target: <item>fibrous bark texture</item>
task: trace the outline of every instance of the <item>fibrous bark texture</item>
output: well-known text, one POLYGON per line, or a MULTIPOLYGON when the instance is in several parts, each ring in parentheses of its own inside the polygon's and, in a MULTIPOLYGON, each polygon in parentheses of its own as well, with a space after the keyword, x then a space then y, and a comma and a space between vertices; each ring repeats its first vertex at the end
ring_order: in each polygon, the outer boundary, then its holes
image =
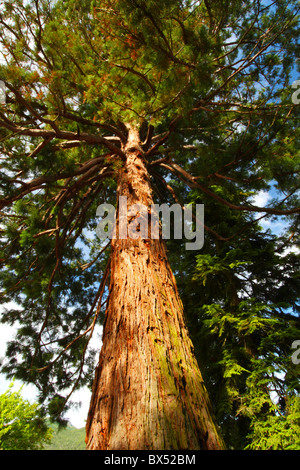
MULTIPOLYGON (((161 239, 154 240, 149 237, 133 239, 129 237, 123 239, 117 238, 112 240, 110 291, 104 327, 102 350, 96 371, 86 429, 86 442, 88 450, 118 450, 223 449, 223 443, 214 423, 207 394, 184 320, 183 308, 177 289, 175 280, 168 262, 165 245, 161 239)), ((139 137, 137 131, 131 128, 125 149, 126 161, 120 173, 117 195, 127 197, 128 207, 138 203, 150 208, 153 203, 149 178, 145 162, 139 150, 139 137)), ((128 224, 134 222, 129 210, 127 217, 128 224)), ((117 236, 120 223, 117 210, 117 236)))

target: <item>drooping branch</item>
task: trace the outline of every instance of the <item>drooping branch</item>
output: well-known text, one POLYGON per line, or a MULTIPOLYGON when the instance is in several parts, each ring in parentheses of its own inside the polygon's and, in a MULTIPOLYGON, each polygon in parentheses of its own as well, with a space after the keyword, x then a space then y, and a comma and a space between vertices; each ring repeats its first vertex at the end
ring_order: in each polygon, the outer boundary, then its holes
POLYGON ((147 135, 145 140, 142 144, 142 148, 146 151, 148 150, 151 143, 154 131, 154 127, 151 125, 149 125, 147 131, 147 135))
MULTIPOLYGON (((70 341, 64 349, 57 355, 55 359, 42 368, 38 369, 38 372, 42 372, 50 367, 60 360, 60 359, 65 353, 69 349, 79 340, 90 333, 85 349, 85 351, 91 338, 93 334, 98 317, 100 312, 101 304, 108 278, 109 274, 110 264, 110 258, 109 258, 104 272, 100 284, 99 288, 92 304, 86 317, 86 323, 90 319, 94 312, 96 307, 96 312, 93 320, 89 327, 78 336, 70 341)), ((61 341, 61 338, 55 340, 56 342, 61 341)), ((107 245, 105 249, 109 246, 107 245)), ((70 393, 69 397, 72 395, 70 393)))
MULTIPOLYGON (((126 135, 117 127, 110 124, 101 123, 99 122, 87 119, 65 110, 65 111, 61 112, 60 115, 65 118, 76 122, 79 123, 97 128, 101 128, 104 130, 106 130, 111 133, 116 135, 119 139, 119 141, 124 142, 126 141, 126 135)), ((105 135, 105 138, 111 141, 112 139, 113 138, 107 137, 105 135)))
MULTIPOLYGON (((155 172, 150 172, 158 179, 159 179, 164 186, 171 195, 174 201, 181 206, 182 210, 185 210, 186 208, 179 199, 175 191, 170 184, 166 182, 164 178, 162 176, 155 172)), ((234 237, 230 237, 226 238, 220 235, 215 231, 203 223, 203 228, 204 226, 205 231, 212 234, 216 239, 223 241, 229 241, 229 240, 234 237)), ((192 217, 194 221, 198 224, 201 222, 196 219, 196 217, 194 213, 192 213, 192 217)))
POLYGON ((233 210, 255 212, 262 212, 274 215, 288 215, 298 213, 300 213, 300 209, 299 207, 287 210, 278 209, 278 208, 261 207, 250 205, 237 205, 230 202, 226 200, 209 189, 199 183, 194 176, 191 175, 177 164, 172 162, 165 163, 161 162, 159 165, 164 168, 176 175, 184 181, 191 187, 200 189, 204 193, 211 197, 217 201, 233 210))
MULTIPOLYGON (((42 123, 43 127, 40 126, 32 128, 28 126, 28 122, 19 124, 10 119, 2 111, 0 114, 0 126, 5 128, 21 136, 40 137, 49 140, 55 138, 73 142, 77 141, 84 142, 88 144, 102 144, 115 153, 124 158, 124 155, 118 143, 126 141, 126 137, 118 127, 104 123, 96 122, 82 117, 70 112, 65 109, 57 114, 54 120, 48 118, 49 112, 45 105, 41 106, 43 112, 37 111, 33 105, 23 97, 16 87, 5 81, 5 86, 15 95, 17 102, 25 108, 30 113, 33 118, 33 122, 37 124, 38 120, 42 123), (77 132, 72 132, 60 130, 56 122, 58 117, 63 117, 66 119, 79 123, 97 128, 101 128, 115 135, 117 137, 103 136, 96 134, 91 134, 77 130, 77 132), (52 130, 46 128, 45 126, 51 127, 52 130)), ((37 148, 36 151, 41 150, 37 148)))
POLYGON ((234 78, 250 67, 251 65, 256 64, 256 60, 271 47, 280 36, 285 32, 295 19, 298 14, 298 10, 289 20, 283 23, 282 27, 278 31, 273 34, 273 30, 277 28, 277 24, 275 24, 260 36, 255 43, 252 49, 246 57, 238 59, 239 66, 235 68, 231 75, 224 80, 219 87, 208 93, 204 100, 202 99, 193 107, 192 111, 197 111, 199 106, 201 103, 212 100, 216 96, 218 96, 227 85, 234 80, 234 78), (258 46, 260 43, 265 45, 258 46))
POLYGON ((72 395, 74 391, 77 387, 82 374, 85 363, 85 357, 88 346, 91 339, 93 335, 97 320, 99 316, 100 310, 102 306, 102 300, 109 275, 111 259, 109 257, 102 279, 101 283, 93 304, 90 310, 89 315, 90 317, 96 305, 96 310, 93 321, 89 328, 83 333, 81 337, 90 333, 82 354, 80 363, 79 367, 78 376, 74 384, 73 385, 71 390, 65 399, 63 404, 62 409, 69 400, 72 395))
MULTIPOLYGON (((108 163, 108 158, 111 154, 107 154, 102 156, 95 158, 87 162, 80 167, 76 170, 72 172, 63 172, 52 175, 46 175, 38 177, 30 181, 26 182, 19 180, 11 179, 12 183, 20 184, 22 186, 19 190, 15 195, 4 198, 0 201, 0 210, 23 197, 27 194, 42 188, 46 184, 55 182, 61 180, 65 180, 69 178, 72 178, 83 175, 83 180, 89 175, 91 171, 94 173, 100 168, 102 167, 105 162, 108 163)), ((80 188, 80 179, 76 184, 76 188, 80 188)), ((107 175, 106 173, 98 176, 99 178, 107 175)))
POLYGON ((0 126, 1 126, 21 136, 38 137, 49 139, 57 138, 66 141, 79 141, 84 142, 88 144, 94 145, 99 144, 106 146, 109 150, 118 155, 124 159, 125 155, 122 150, 108 139, 99 135, 95 134, 91 134, 83 132, 81 133, 69 131, 63 131, 57 128, 52 130, 47 129, 43 128, 29 128, 17 125, 12 122, 8 123, 8 122, 2 119, 0 122, 0 126))
POLYGON ((157 151, 161 146, 167 142, 171 134, 175 131, 178 124, 182 118, 182 116, 178 115, 171 122, 168 127, 169 127, 168 131, 167 131, 161 135, 151 137, 150 143, 154 145, 148 149, 145 153, 145 156, 148 158, 153 155, 155 155, 157 151))
MULTIPOLYGON (((82 232, 86 217, 86 214, 91 204, 94 202, 95 198, 102 188, 102 184, 98 177, 88 189, 86 193, 77 202, 72 208, 65 221, 62 221, 63 214, 62 210, 66 207, 65 201, 60 201, 60 209, 56 217, 56 228, 50 233, 46 230, 42 235, 55 235, 55 246, 51 254, 55 253, 55 264, 51 273, 47 287, 48 297, 48 301, 44 319, 38 335, 38 345, 42 340, 42 335, 46 328, 51 314, 52 298, 52 293, 54 281, 62 266, 65 247, 67 240, 76 228, 77 232, 73 238, 74 245, 78 237, 82 232)), ((93 304, 87 319, 89 319, 95 307, 98 300, 98 307, 101 303, 100 294, 102 299, 107 277, 107 274, 105 274, 103 281, 93 304)), ((75 182, 72 189, 67 192, 66 200, 70 200, 74 193, 75 182)), ((90 331, 93 332, 96 319, 91 326, 81 337, 90 331)), ((32 366, 38 352, 37 348, 32 359, 32 366)), ((84 175, 85 181, 85 185, 89 183, 88 175, 84 175)), ((67 346, 67 350, 76 341, 80 338, 79 337, 67 346)), ((100 311, 97 307, 96 318, 100 311)), ((65 352, 64 350, 57 359, 65 352)), ((103 170, 103 175, 106 173, 103 170)), ((102 249, 101 253, 105 252, 102 249)), ((106 244, 105 250, 108 246, 106 244)), ((46 368, 51 365, 50 363, 46 368)), ((48 221, 46 221, 46 227, 48 221)))

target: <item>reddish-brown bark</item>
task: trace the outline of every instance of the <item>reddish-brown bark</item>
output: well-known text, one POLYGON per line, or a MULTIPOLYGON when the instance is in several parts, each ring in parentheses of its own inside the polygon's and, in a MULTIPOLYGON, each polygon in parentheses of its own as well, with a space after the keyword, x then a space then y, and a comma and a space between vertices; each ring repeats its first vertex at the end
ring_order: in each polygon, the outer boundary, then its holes
MULTIPOLYGON (((110 292, 104 327, 103 344, 95 376, 90 407, 86 427, 87 450, 112 450, 125 449, 129 450, 212 449, 223 449, 223 443, 214 423, 207 394, 184 320, 182 304, 178 294, 176 283, 168 262, 165 246, 162 240, 119 238, 112 240, 110 292)), ((149 208, 153 201, 147 168, 139 149, 139 135, 131 128, 125 149, 126 161, 120 173, 117 195, 127 197, 129 208, 132 204, 140 203, 149 208)))

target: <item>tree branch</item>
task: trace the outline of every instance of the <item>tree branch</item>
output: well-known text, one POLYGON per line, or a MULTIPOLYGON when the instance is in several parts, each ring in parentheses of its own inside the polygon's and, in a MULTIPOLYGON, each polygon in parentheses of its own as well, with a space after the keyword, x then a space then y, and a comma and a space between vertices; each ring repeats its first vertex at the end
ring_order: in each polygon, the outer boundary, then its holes
POLYGON ((167 163, 160 163, 160 166, 165 168, 180 177, 183 177, 185 181, 187 181, 189 186, 191 187, 200 189, 203 192, 217 201, 233 210, 255 212, 263 212, 268 214, 279 215, 288 215, 298 213, 300 213, 300 208, 296 208, 288 210, 284 210, 273 208, 262 207, 243 205, 239 205, 233 204, 219 196, 209 189, 202 185, 196 181, 196 177, 194 177, 187 172, 178 165, 172 162, 167 163))
POLYGON ((67 119, 86 125, 104 129, 111 133, 116 135, 121 141, 122 142, 126 142, 126 135, 122 132, 116 127, 112 125, 102 123, 77 116, 71 112, 65 111, 59 114, 59 115, 67 119))
POLYGON ((94 172, 107 160, 108 155, 104 155, 88 161, 79 168, 72 173, 68 172, 69 173, 64 172, 53 175, 46 175, 38 177, 28 182, 25 182, 21 180, 12 180, 13 183, 21 184, 22 187, 18 193, 11 197, 2 199, 0 202, 0 210, 18 200, 27 194, 43 187, 44 184, 53 182, 82 175, 87 176, 91 170, 94 172))
POLYGON ((29 128, 18 126, 12 122, 9 123, 5 120, 0 120, 0 126, 4 127, 9 130, 10 130, 19 135, 27 136, 32 137, 40 137, 48 139, 52 139, 54 138, 61 139, 69 141, 78 141, 85 142, 92 145, 101 144, 105 146, 114 153, 119 155, 123 159, 125 159, 125 155, 123 151, 109 140, 104 137, 95 134, 81 133, 79 134, 75 132, 67 131, 62 131, 57 128, 55 130, 51 130, 38 128, 29 128))
MULTIPOLYGON (((165 180, 165 179, 155 172, 151 173, 162 182, 162 183, 171 195, 175 202, 180 205, 183 210, 185 210, 186 209, 184 205, 180 202, 174 190, 165 180)), ((220 235, 212 229, 207 226, 207 225, 203 224, 204 229, 208 232, 212 234, 213 236, 219 240, 224 241, 228 241, 233 237, 227 238, 225 238, 220 235)), ((195 214, 193 213, 192 212, 192 217, 193 219, 196 223, 200 223, 196 218, 195 214)))

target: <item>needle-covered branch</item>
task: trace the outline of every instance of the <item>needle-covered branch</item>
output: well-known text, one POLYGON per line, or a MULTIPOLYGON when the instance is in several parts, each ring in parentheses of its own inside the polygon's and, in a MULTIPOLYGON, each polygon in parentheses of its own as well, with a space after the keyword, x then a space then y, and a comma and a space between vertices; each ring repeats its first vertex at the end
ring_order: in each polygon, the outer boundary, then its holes
POLYGON ((189 186, 200 189, 204 193, 233 210, 253 212, 264 212, 269 214, 280 215, 288 215, 293 214, 300 213, 300 207, 289 209, 284 210, 276 208, 252 206, 248 205, 237 205, 230 202, 224 199, 212 191, 208 188, 197 182, 196 177, 191 175, 177 164, 172 162, 165 163, 161 162, 159 165, 167 169, 178 176, 186 181, 189 186))
POLYGON ((124 158, 124 154, 119 147, 115 145, 108 139, 99 135, 95 134, 73 132, 60 130, 56 126, 55 130, 51 130, 42 128, 29 128, 22 126, 17 126, 12 122, 8 122, 5 120, 0 120, 0 126, 1 126, 11 131, 15 134, 22 136, 39 137, 47 139, 51 139, 55 138, 60 139, 71 141, 77 140, 89 144, 93 145, 100 144, 105 146, 114 153, 124 158))

